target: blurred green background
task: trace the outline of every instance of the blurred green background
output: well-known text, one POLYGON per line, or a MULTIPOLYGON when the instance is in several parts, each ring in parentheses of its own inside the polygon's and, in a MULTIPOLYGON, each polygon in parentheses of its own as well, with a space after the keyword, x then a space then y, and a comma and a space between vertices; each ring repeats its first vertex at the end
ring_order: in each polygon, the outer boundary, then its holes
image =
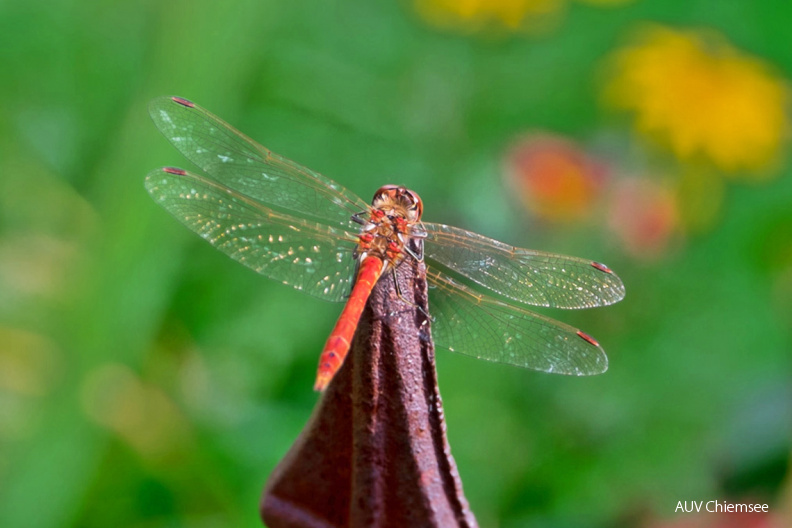
POLYGON ((162 165, 190 166, 152 125, 145 105, 156 95, 181 95, 197 102, 273 150, 323 173, 367 199, 383 183, 402 183, 422 194, 427 220, 464 227, 513 244, 605 261, 626 282, 627 299, 610 308, 549 314, 594 334, 610 355, 610 371, 593 378, 566 378, 495 365, 440 351, 437 364, 451 444, 472 509, 484 527, 791 526, 792 486, 789 469, 792 404, 792 167, 788 153, 791 5, 786 1, 497 0, 308 3, 246 0, 224 2, 20 1, 0 2, 0 430, 0 527, 258 527, 258 502, 266 478, 301 430, 318 397, 311 389, 318 353, 340 309, 263 278, 209 247, 155 204, 142 187, 145 174, 162 165), (771 515, 736 519, 675 513, 677 501, 769 502, 771 515))

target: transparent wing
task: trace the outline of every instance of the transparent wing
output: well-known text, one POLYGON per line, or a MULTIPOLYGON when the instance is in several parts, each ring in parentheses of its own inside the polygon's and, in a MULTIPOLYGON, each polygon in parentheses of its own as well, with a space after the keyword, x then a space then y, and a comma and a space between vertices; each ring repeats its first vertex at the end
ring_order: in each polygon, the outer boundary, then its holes
POLYGON ((441 224, 423 223, 426 233, 425 256, 447 268, 499 294, 519 302, 532 305, 567 309, 593 307, 607 305, 617 302, 624 297, 624 286, 619 277, 603 264, 583 259, 515 247, 469 231, 441 224))
POLYGON ((349 285, 354 276, 355 260, 352 254, 356 244, 354 235, 346 231, 271 210, 238 192, 206 177, 174 168, 163 168, 148 174, 145 183, 146 189, 157 202, 184 224, 222 252, 259 273, 317 297, 331 301, 344 301, 349 292, 349 285))
POLYGON ((174 97, 160 97, 150 103, 149 111, 157 127, 186 157, 223 185, 262 204, 320 223, 347 228, 351 215, 368 210, 368 204, 353 193, 318 173, 269 151, 206 110, 185 99, 174 97))
POLYGON ((608 362, 604 351, 594 339, 572 327, 535 313, 478 294, 437 271, 428 269, 427 276, 430 286, 430 311, 433 316, 432 333, 437 346, 482 359, 546 372, 580 376, 598 374, 607 370, 608 362))

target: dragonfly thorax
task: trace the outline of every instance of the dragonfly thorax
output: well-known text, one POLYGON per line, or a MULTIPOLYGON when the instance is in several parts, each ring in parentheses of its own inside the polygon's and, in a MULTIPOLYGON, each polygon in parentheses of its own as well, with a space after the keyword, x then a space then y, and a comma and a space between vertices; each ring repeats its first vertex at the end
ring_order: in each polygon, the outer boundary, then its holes
POLYGON ((396 264, 404 257, 406 245, 411 237, 417 234, 415 230, 422 213, 422 203, 420 197, 414 192, 400 186, 386 185, 379 189, 374 196, 369 218, 359 235, 358 256, 362 258, 369 256, 375 256, 392 265, 396 264))

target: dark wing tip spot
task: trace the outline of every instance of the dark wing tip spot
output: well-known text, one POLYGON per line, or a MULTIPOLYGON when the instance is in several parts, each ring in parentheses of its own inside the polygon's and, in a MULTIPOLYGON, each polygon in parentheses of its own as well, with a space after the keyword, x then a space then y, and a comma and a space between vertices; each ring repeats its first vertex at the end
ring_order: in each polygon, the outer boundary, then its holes
POLYGON ((612 270, 605 265, 604 264, 593 261, 592 260, 591 264, 593 267, 601 271, 610 274, 614 273, 612 271, 612 270))
POLYGON ((195 104, 188 100, 180 97, 175 97, 175 96, 171 98, 175 103, 182 105, 186 107, 193 108, 195 107, 195 104))
POLYGON ((172 174, 183 176, 187 174, 185 170, 179 168, 173 167, 163 167, 162 170, 167 173, 172 174))
POLYGON ((585 333, 581 331, 577 331, 577 335, 584 340, 590 344, 597 347, 599 346, 599 343, 592 337, 585 333))

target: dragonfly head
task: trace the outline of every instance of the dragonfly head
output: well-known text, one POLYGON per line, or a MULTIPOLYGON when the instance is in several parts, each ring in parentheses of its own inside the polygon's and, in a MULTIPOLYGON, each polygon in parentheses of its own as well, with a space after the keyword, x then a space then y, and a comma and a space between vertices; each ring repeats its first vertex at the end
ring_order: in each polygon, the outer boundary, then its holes
POLYGON ((376 192, 372 200, 372 207, 381 210, 387 214, 395 214, 401 216, 411 223, 418 222, 422 215, 422 202, 418 194, 402 186, 392 185, 385 185, 376 192))

